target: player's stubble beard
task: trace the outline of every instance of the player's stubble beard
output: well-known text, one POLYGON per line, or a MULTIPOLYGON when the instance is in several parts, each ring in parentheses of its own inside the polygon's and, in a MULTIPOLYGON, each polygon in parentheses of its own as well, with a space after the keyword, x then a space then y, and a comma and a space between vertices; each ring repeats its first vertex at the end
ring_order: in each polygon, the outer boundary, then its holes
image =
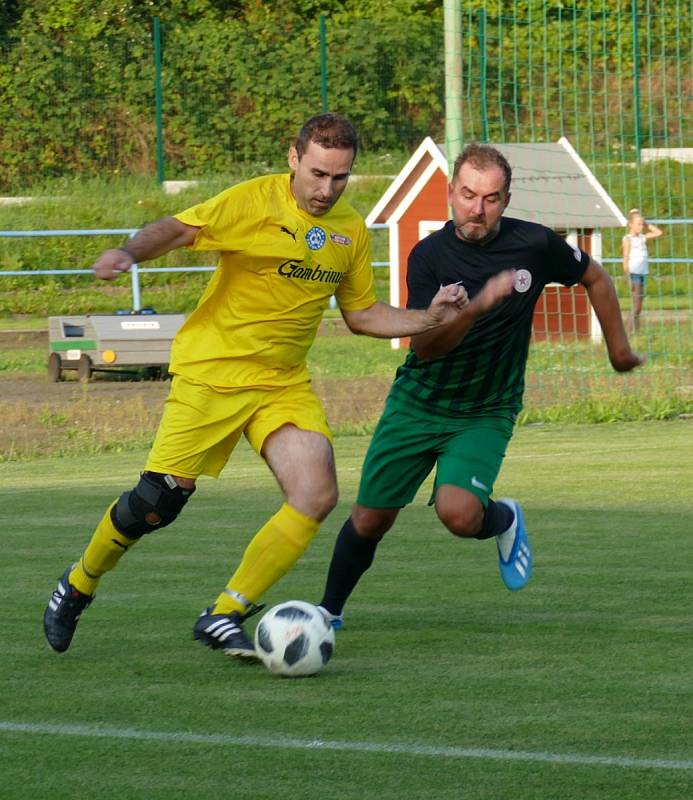
POLYGON ((481 221, 469 219, 459 225, 456 221, 454 227, 456 235, 463 241, 467 243, 482 246, 493 240, 498 234, 500 230, 501 221, 500 217, 491 228, 485 233, 479 236, 469 236, 464 233, 464 226, 473 221, 481 225, 481 221))

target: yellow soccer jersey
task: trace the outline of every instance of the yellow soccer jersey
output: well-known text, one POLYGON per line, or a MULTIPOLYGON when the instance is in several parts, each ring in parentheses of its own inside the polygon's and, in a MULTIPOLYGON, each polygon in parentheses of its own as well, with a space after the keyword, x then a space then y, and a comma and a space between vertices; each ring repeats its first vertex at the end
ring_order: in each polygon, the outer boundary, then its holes
POLYGON ((335 294, 340 307, 346 311, 364 309, 376 302, 367 229, 361 217, 341 198, 327 214, 317 218, 298 208, 290 188, 290 174, 264 176, 234 186, 211 199, 175 215, 178 221, 201 228, 191 249, 220 251, 219 264, 197 306, 177 334, 173 345, 170 371, 204 383, 219 386, 277 386, 294 384, 309 379, 305 360, 330 297, 335 294))

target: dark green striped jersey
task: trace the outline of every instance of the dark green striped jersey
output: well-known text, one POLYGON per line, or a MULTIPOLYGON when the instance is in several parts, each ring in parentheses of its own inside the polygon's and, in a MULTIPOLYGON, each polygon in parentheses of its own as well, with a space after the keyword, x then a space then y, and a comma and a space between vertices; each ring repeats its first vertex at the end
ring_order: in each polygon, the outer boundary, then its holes
POLYGON ((500 231, 493 240, 483 245, 466 243, 457 236, 451 221, 416 245, 409 256, 407 281, 409 294, 408 308, 426 308, 441 285, 461 282, 471 299, 477 294, 488 279, 506 269, 516 269, 515 287, 512 293, 490 312, 476 320, 461 343, 448 354, 429 361, 422 360, 411 349, 404 364, 398 369, 388 402, 408 412, 437 417, 457 417, 497 411, 515 413, 521 409, 525 374, 535 304, 545 285, 554 282, 570 286, 580 281, 589 261, 589 256, 571 245, 550 229, 535 223, 502 217, 500 231))

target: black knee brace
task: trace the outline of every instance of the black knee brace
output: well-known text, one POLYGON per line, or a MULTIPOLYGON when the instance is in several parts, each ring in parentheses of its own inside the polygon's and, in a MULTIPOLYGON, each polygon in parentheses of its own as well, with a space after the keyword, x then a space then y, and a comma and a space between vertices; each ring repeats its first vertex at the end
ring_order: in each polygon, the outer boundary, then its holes
POLYGON ((144 471, 134 489, 123 493, 111 510, 111 519, 116 529, 126 537, 134 539, 168 525, 174 521, 195 490, 180 487, 172 476, 154 472, 144 471))

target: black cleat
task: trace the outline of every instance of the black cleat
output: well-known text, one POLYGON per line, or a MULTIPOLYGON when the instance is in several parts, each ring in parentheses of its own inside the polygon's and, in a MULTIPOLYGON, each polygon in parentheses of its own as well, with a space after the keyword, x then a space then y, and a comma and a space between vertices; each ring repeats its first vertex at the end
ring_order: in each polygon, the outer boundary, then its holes
POLYGON ((93 596, 81 593, 70 584, 68 578, 72 568, 70 566, 59 580, 57 588, 53 592, 44 614, 44 633, 49 644, 56 652, 64 652, 69 648, 78 622, 82 613, 90 604, 93 600, 93 596))
POLYGON ((258 659, 254 644, 246 635, 241 624, 246 618, 258 612, 263 606, 251 606, 250 610, 244 614, 233 612, 229 614, 212 614, 212 606, 201 613, 194 627, 193 633, 194 639, 213 649, 220 649, 224 653, 231 656, 247 659, 258 659))

